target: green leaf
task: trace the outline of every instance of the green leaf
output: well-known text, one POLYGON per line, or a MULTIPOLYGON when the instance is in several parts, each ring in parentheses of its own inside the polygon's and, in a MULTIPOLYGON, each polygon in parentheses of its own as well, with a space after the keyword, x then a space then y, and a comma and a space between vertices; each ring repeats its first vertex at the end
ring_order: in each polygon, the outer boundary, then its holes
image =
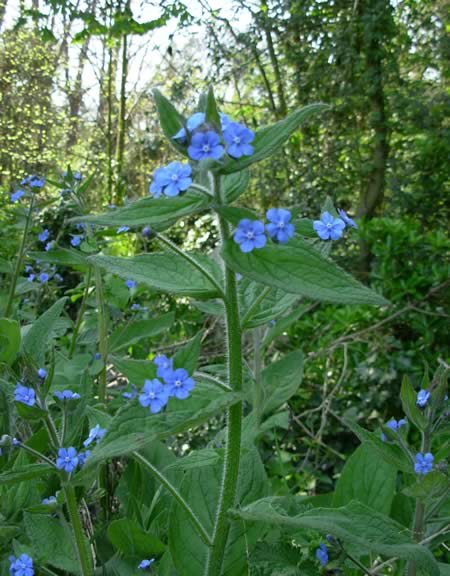
POLYGON ((195 337, 190 340, 187 344, 179 349, 174 356, 173 359, 174 368, 185 368, 191 376, 197 368, 201 347, 203 332, 199 332, 195 337))
POLYGON ((187 148, 174 140, 173 137, 178 131, 186 125, 186 120, 183 115, 180 114, 168 99, 163 96, 159 90, 153 89, 153 96, 157 109, 161 126, 162 129, 166 137, 174 148, 179 152, 186 156, 187 156, 187 148))
POLYGON ((438 498, 450 490, 450 482, 446 475, 436 470, 417 478, 415 484, 408 486, 402 490, 403 494, 412 498, 421 500, 422 501, 430 500, 434 498, 438 498))
POLYGON ((362 444, 351 455, 344 467, 336 485, 333 502, 333 507, 339 507, 347 504, 354 500, 361 502, 378 512, 389 515, 395 491, 397 474, 397 469, 386 461, 374 450, 368 444, 362 444))
MULTIPOLYGON (((123 258, 100 255, 94 256, 89 259, 94 265, 107 269, 111 273, 115 274, 125 279, 131 279, 151 287, 159 291, 173 293, 183 296, 206 297, 217 297, 217 289, 198 269, 185 259, 174 253, 162 252, 157 252, 129 258, 123 258)), ((217 264, 203 254, 191 255, 204 267, 216 277, 220 278, 220 270, 217 264)))
POLYGON ((47 464, 37 463, 20 466, 0 474, 0 485, 21 483, 20 482, 37 478, 40 478, 45 475, 55 472, 55 468, 47 464))
POLYGON ((91 223, 108 226, 128 226, 132 227, 145 226, 159 226, 164 225, 170 222, 174 222, 181 218, 203 210, 208 207, 209 200, 206 195, 199 192, 192 191, 189 191, 179 196, 172 198, 161 197, 159 198, 144 198, 136 201, 122 208, 118 208, 102 214, 79 217, 71 220, 75 222, 91 223))
POLYGON ((239 304, 242 319, 246 318, 243 324, 243 329, 250 329, 265 324, 281 315, 299 300, 298 294, 291 294, 279 288, 273 288, 267 293, 267 287, 247 279, 243 277, 238 284, 238 290, 239 304), (264 291, 266 294, 255 308, 255 303, 262 296, 264 291), (247 317, 248 311, 251 314, 247 317))
POLYGON ((346 419, 345 424, 357 435, 361 442, 368 444, 375 452, 383 458, 385 462, 389 463, 397 469, 410 474, 414 473, 413 465, 402 450, 398 446, 382 441, 379 434, 374 432, 370 432, 361 427, 355 422, 346 419))
POLYGON ((222 184, 224 197, 226 204, 230 204, 234 202, 238 198, 246 191, 250 178, 250 174, 249 170, 243 170, 241 171, 226 175, 223 178, 222 184))
POLYGON ((324 534, 330 534, 360 548, 362 556, 364 550, 390 557, 397 557, 407 560, 414 560, 423 571, 432 576, 439 576, 439 570, 436 561, 430 551, 424 547, 413 542, 410 532, 403 526, 384 515, 377 512, 361 503, 354 501, 342 508, 315 508, 304 513, 293 516, 286 514, 276 503, 277 499, 262 499, 242 509, 232 511, 232 516, 241 518, 249 522, 262 522, 271 525, 279 525, 293 531, 298 530, 316 530, 324 534))
POLYGON ((107 433, 100 443, 94 448, 83 469, 87 469, 107 459, 125 455, 138 450, 150 443, 190 429, 201 424, 240 400, 240 395, 234 393, 221 390, 216 386, 200 382, 195 387, 190 397, 185 400, 170 399, 166 411, 161 413, 151 414, 149 410, 141 406, 137 400, 132 401, 122 408, 115 416, 109 425, 107 433))
POLYGON ((77 268, 81 270, 86 270, 88 267, 88 263, 86 257, 82 252, 70 249, 61 248, 57 248, 46 252, 32 252, 27 255, 35 260, 39 260, 43 262, 77 268))
POLYGON ((152 361, 144 360, 136 360, 115 356, 109 358, 117 370, 127 378, 131 383, 141 387, 146 379, 152 379, 156 377, 156 371, 157 369, 155 365, 152 361))
POLYGON ((267 330, 262 343, 264 347, 268 346, 274 339, 283 334, 286 330, 309 310, 309 306, 305 305, 306 306, 299 306, 297 307, 286 315, 276 320, 275 324, 267 330))
POLYGON ((217 213, 231 223, 235 228, 242 219, 248 219, 253 220, 258 219, 258 214, 252 210, 248 208, 243 207, 227 206, 217 206, 215 209, 217 213))
POLYGON ((195 450, 185 457, 176 459, 173 463, 168 466, 166 470, 187 470, 200 468, 206 466, 210 466, 218 464, 222 459, 221 455, 218 450, 210 448, 206 448, 201 450, 195 450))
POLYGON ((402 403, 403 409, 409 420, 411 422, 418 428, 423 431, 427 426, 427 420, 416 404, 417 394, 413 388, 407 376, 405 375, 402 382, 400 396, 402 403))
POLYGON ((245 156, 237 160, 231 159, 227 161, 221 171, 222 174, 227 174, 239 171, 274 154, 305 121, 315 114, 329 109, 328 105, 321 103, 313 103, 292 113, 281 121, 266 127, 261 128, 256 131, 254 140, 252 144, 254 148, 254 153, 250 156, 245 156))
POLYGON ((217 132, 221 132, 221 123, 219 114, 214 94, 213 86, 210 86, 207 93, 206 104, 205 119, 208 124, 212 124, 217 132))
POLYGON ((137 321, 131 323, 117 328, 111 335, 109 339, 109 344, 108 348, 110 353, 116 352, 116 351, 129 346, 138 342, 142 339, 152 337, 169 330, 174 320, 174 313, 171 312, 159 317, 137 321))
POLYGON ((117 550, 122 553, 125 557, 130 556, 135 556, 144 558, 162 555, 165 550, 164 544, 155 536, 145 531, 133 520, 126 518, 121 518, 110 523, 107 530, 108 538, 117 550))
POLYGON ((288 354, 277 362, 269 364, 262 372, 262 385, 265 397, 263 410, 264 414, 269 414, 277 409, 294 395, 302 382, 303 374, 303 363, 304 359, 302 351, 295 351, 288 354))
POLYGON ((20 532, 20 528, 18 526, 10 525, 0 525, 0 547, 4 547, 20 532))
POLYGON ((380 295, 363 285, 331 261, 322 256, 305 241, 297 237, 285 245, 278 245, 271 242, 262 249, 255 250, 250 253, 243 253, 235 242, 231 240, 224 246, 223 257, 232 269, 257 282, 312 299, 345 304, 363 304, 386 305, 387 301, 380 295))
POLYGON ((23 351, 26 355, 30 356, 38 365, 43 358, 46 350, 47 344, 51 337, 56 324, 63 310, 67 298, 63 297, 57 301, 33 323, 22 339, 23 351))
POLYGON ((20 349, 21 337, 19 324, 15 321, 3 317, 0 321, 0 363, 11 364, 15 359, 20 349))

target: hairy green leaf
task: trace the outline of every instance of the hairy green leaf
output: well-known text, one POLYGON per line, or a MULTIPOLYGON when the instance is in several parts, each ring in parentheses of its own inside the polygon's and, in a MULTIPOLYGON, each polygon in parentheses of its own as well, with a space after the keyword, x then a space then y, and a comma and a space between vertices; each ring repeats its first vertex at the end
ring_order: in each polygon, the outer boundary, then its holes
POLYGON ((21 337, 19 324, 14 320, 3 318, 0 321, 0 363, 11 364, 15 359, 20 349, 21 337))
POLYGON ((129 346, 138 342, 142 339, 152 337, 169 330, 174 320, 174 313, 171 312, 159 317, 136 321, 123 326, 119 326, 111 335, 109 339, 109 344, 108 348, 110 353, 116 352, 116 351, 129 346))

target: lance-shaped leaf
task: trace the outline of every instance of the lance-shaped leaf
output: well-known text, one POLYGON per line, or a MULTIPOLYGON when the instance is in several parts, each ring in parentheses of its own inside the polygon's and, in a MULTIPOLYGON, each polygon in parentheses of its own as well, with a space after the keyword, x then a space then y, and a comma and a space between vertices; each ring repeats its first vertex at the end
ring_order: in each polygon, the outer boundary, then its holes
POLYGON ((278 151, 280 148, 297 129, 308 119, 315 114, 329 109, 328 105, 321 103, 313 103, 294 112, 282 120, 269 126, 263 127, 256 131, 255 138, 252 144, 254 148, 254 153, 250 156, 244 156, 237 160, 231 159, 227 160, 220 172, 224 174, 232 173, 243 169, 256 162, 263 160, 278 151))
POLYGON ((303 374, 303 353, 299 350, 289 353, 277 362, 269 364, 261 373, 264 396, 264 413, 268 414, 274 411, 294 395, 302 382, 303 374))
POLYGON ((186 126, 186 120, 184 116, 178 112, 171 102, 161 94, 160 90, 154 89, 153 94, 159 117, 161 127, 166 137, 175 149, 183 155, 187 156, 187 148, 179 143, 175 140, 173 140, 173 136, 182 128, 186 126))
POLYGON ((49 464, 43 463, 34 463, 16 467, 0 474, 0 485, 10 484, 14 484, 37 478, 42 478, 42 476, 55 472, 55 468, 49 464))
POLYGON ((276 503, 280 500, 267 498, 256 502, 240 510, 233 511, 232 516, 237 517, 249 522, 262 522, 272 525, 283 526, 291 531, 302 530, 316 530, 325 534, 329 534, 351 544, 359 547, 362 555, 364 550, 369 551, 389 557, 397 557, 402 559, 415 561, 425 574, 433 576, 439 576, 439 569, 435 559, 428 549, 414 542, 409 531, 390 518, 357 501, 350 502, 347 506, 339 508, 315 508, 304 513, 293 516, 283 513, 281 506, 276 503))
POLYGON ((312 299, 344 304, 361 304, 384 305, 389 304, 383 297, 362 284, 321 254, 303 239, 295 238, 285 245, 280 245, 270 242, 262 249, 258 249, 248 253, 243 253, 238 245, 232 240, 228 241, 224 248, 223 255, 228 264, 236 271, 260 283, 277 288, 312 299))
POLYGON ((248 185, 250 179, 250 175, 249 170, 244 170, 223 176, 223 192, 226 203, 230 204, 236 200, 240 196, 244 193, 248 185))
POLYGON ((3 317, 0 321, 0 363, 5 363, 9 364, 14 361, 20 348, 21 337, 19 324, 15 321, 3 317))
POLYGON ((76 267, 80 269, 87 269, 88 265, 86 255, 79 251, 71 249, 57 248, 58 249, 53 249, 47 252, 32 252, 28 255, 35 260, 70 267, 76 267))
MULTIPOLYGON (((163 252, 142 255, 130 258, 125 258, 97 255, 90 258, 90 262, 97 266, 104 268, 109 272, 117 275, 125 279, 131 279, 144 284, 156 290, 185 296, 204 297, 214 297, 218 295, 218 290, 214 285, 202 272, 186 259, 174 253, 163 252)), ((196 254, 191 256, 204 268, 218 280, 221 276, 220 269, 216 263, 204 255, 196 254)))
POLYGON ((174 320, 174 313, 171 312, 158 317, 134 322, 117 328, 111 335, 109 339, 109 344, 108 348, 110 353, 131 345, 144 338, 149 338, 169 330, 174 320))
POLYGON ((149 225, 158 227, 169 222, 174 222, 180 218, 202 210, 208 206, 209 200, 205 194, 191 190, 184 194, 171 198, 162 197, 158 198, 145 198, 132 203, 124 207, 101 214, 74 218, 73 221, 109 226, 126 226, 133 227, 149 225))
POLYGON ((56 302, 34 322, 23 337, 22 342, 23 350, 25 354, 33 358, 36 363, 43 359, 47 344, 62 312, 67 298, 62 298, 56 302))

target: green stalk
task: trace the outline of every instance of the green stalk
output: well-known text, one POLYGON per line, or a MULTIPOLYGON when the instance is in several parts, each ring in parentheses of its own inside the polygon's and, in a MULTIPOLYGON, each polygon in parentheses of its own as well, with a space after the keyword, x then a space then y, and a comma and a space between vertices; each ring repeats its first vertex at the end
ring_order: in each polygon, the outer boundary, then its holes
POLYGON ((65 495, 68 512, 75 542, 76 551, 82 576, 93 576, 93 564, 86 539, 84 534, 80 516, 78 510, 74 487, 69 484, 65 484, 63 488, 65 495))
POLYGON ((261 327, 257 327, 253 329, 253 355, 254 365, 253 369, 254 375, 254 385, 253 404, 256 417, 256 422, 258 430, 262 417, 264 398, 264 391, 262 383, 262 358, 261 335, 261 327))
POLYGON ((92 271, 91 267, 89 267, 85 279, 85 288, 82 300, 78 314, 72 337, 71 344, 69 352, 69 360, 73 357, 79 332, 82 322, 87 303, 87 301, 89 290, 92 271))
MULTIPOLYGON (((220 576, 230 528, 230 523, 227 515, 229 510, 235 505, 239 470, 241 448, 242 402, 238 402, 228 409, 227 416, 227 440, 223 475, 220 495, 213 533, 212 545, 208 552, 205 576, 220 576)), ((228 377, 228 383, 234 391, 240 391, 242 387, 242 364, 241 331, 235 272, 225 265, 225 293, 226 297, 224 301, 227 339, 228 377)), ((230 236, 229 223, 219 215, 219 224, 223 243, 228 240, 230 236)), ((215 176, 214 181, 214 195, 218 204, 222 203, 221 183, 220 176, 215 176)))
POLYGON ((15 295, 18 277, 21 269, 30 223, 32 219, 32 215, 34 207, 34 195, 32 192, 31 196, 29 208, 27 214, 26 221, 18 256, 16 261, 16 265, 12 277, 8 299, 4 313, 4 316, 7 317, 10 315, 15 295))
POLYGON ((100 402, 105 403, 106 399, 106 388, 107 384, 106 377, 106 368, 108 351, 107 348, 107 338, 106 317, 105 312, 102 279, 100 269, 96 266, 95 271, 96 301, 97 303, 98 323, 99 350, 103 365, 102 369, 99 375, 98 395, 100 402))

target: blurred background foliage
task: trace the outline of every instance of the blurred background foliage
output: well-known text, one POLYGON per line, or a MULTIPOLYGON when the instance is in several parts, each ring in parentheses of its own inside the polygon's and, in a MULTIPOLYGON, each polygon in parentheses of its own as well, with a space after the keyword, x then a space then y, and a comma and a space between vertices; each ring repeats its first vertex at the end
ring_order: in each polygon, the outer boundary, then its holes
MULTIPOLYGON (((381 291, 393 304, 388 309, 304 304, 273 325, 256 329, 256 341, 265 343, 261 360, 265 365, 291 350, 302 347, 307 358, 303 385, 289 406, 291 428, 266 435, 267 465, 278 491, 327 491, 357 441, 341 422, 348 413, 375 424, 400 415, 399 388, 405 373, 418 385, 423 371, 445 358, 448 321, 447 229, 449 212, 449 101, 448 86, 450 46, 446 3, 440 0, 232 0, 222 3, 204 0, 144 2, 125 0, 32 0, 31 4, 14 0, 0 0, 0 237, 2 257, 0 273, 6 273, 16 250, 25 215, 8 201, 22 175, 36 172, 56 181, 67 166, 93 177, 90 192, 92 210, 103 210, 109 204, 121 205, 146 195, 151 171, 173 157, 158 125, 150 88, 159 87, 184 113, 193 113, 199 92, 212 83, 223 111, 253 128, 284 118, 291 110, 318 100, 332 105, 330 111, 304 126, 278 155, 253 168, 250 188, 242 201, 261 212, 272 206, 298 206, 305 217, 317 217, 327 196, 359 219, 359 231, 333 247, 333 256, 344 267, 381 291)), ((159 343, 167 348, 196 334, 202 326, 209 330, 202 353, 209 362, 219 354, 222 333, 220 322, 207 318, 191 303, 158 296, 141 287, 131 299, 147 307, 146 316, 173 309, 176 313, 175 329, 159 343)), ((217 234, 214 222, 208 217, 180 222, 172 236, 190 248, 212 249, 217 234)), ((49 184, 42 193, 42 204, 34 232, 47 226, 53 236, 61 235, 71 208, 55 201, 60 193, 49 184)), ((113 321, 132 318, 130 295, 118 278, 107 277, 106 295, 113 321)), ((32 306, 27 303, 36 287, 23 283, 22 317, 27 320, 47 307, 61 287, 49 285, 32 306)), ((63 290, 71 296, 71 315, 75 318, 84 286, 81 274, 63 267, 63 290)), ((111 252, 124 255, 152 248, 144 238, 123 235, 108 242, 111 252)), ((90 352, 95 344, 95 301, 88 304, 83 339, 90 352)), ((145 358, 149 350, 144 342, 129 349, 134 358, 145 358)), ((254 355, 254 339, 244 342, 250 358, 254 355)))

